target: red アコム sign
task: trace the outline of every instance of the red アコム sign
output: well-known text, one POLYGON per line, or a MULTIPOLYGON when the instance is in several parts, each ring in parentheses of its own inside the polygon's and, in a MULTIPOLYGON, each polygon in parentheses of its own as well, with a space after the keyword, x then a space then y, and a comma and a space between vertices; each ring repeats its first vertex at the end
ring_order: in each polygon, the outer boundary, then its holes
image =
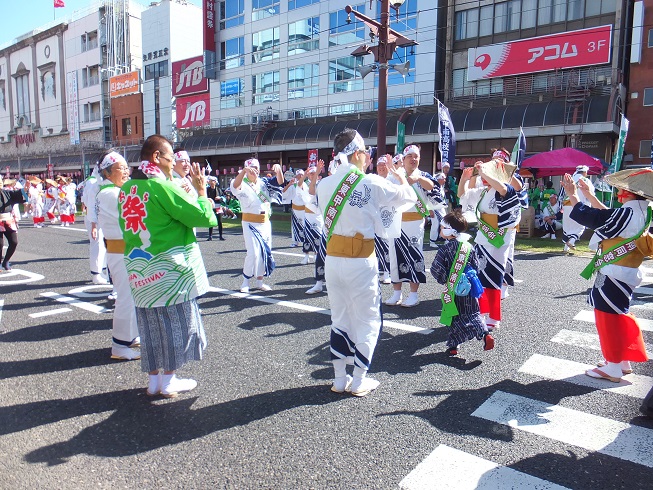
POLYGON ((468 81, 569 68, 583 66, 606 64, 610 62, 611 53, 612 25, 606 25, 597 27, 520 40, 468 49, 468 64, 467 77, 468 81))

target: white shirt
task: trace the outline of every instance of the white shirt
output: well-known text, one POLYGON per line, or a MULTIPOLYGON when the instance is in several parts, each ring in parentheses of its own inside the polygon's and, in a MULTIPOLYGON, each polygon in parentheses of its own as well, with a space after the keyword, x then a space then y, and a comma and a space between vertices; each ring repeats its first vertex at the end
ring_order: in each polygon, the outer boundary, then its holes
POLYGON ((103 189, 98 192, 96 198, 96 205, 92 207, 97 210, 97 222, 105 238, 111 240, 123 239, 122 231, 119 225, 119 216, 118 201, 120 188, 114 185, 111 185, 103 189))

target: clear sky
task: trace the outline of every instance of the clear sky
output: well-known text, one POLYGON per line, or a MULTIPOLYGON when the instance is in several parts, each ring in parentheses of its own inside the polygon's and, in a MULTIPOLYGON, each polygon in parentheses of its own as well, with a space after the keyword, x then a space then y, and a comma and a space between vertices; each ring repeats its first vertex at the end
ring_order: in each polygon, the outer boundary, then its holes
MULTIPOLYGON (((65 7, 53 9, 54 0, 0 0, 0 46, 32 30, 45 25, 56 19, 63 20, 70 17, 73 12, 87 7, 94 4, 97 0, 64 0, 65 7)), ((201 6, 203 0, 186 0, 190 3, 201 6)), ((140 4, 149 5, 152 0, 135 0, 140 4)))

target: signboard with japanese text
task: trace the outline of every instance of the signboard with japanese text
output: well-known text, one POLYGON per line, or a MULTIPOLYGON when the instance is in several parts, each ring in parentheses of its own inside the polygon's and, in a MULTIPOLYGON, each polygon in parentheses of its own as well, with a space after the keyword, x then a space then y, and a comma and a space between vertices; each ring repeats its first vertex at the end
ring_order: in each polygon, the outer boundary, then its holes
POLYGON ((473 48, 468 49, 468 62, 467 77, 468 81, 547 71, 584 66, 608 64, 611 58, 612 26, 606 25, 597 27, 572 31, 473 48))
POLYGON ((114 76, 109 79, 110 98, 114 98, 139 93, 140 91, 140 76, 138 71, 133 71, 131 72, 114 76))
POLYGON ((177 128, 188 128, 206 125, 210 123, 210 93, 177 98, 176 103, 176 108, 177 128))
POLYGON ((79 104, 77 80, 77 74, 76 70, 71 72, 67 73, 66 80, 67 84, 68 106, 68 129, 70 137, 70 145, 76 145, 80 143, 80 137, 79 132, 80 128, 79 123, 79 104))
POLYGON ((217 14, 215 10, 215 4, 214 0, 203 0, 203 61, 205 68, 205 76, 208 78, 213 79, 217 78, 217 74, 215 46, 215 41, 217 14))
POLYGON ((204 67, 203 56, 198 56, 172 63, 172 84, 173 96, 177 97, 207 92, 209 89, 209 81, 204 75, 204 67))

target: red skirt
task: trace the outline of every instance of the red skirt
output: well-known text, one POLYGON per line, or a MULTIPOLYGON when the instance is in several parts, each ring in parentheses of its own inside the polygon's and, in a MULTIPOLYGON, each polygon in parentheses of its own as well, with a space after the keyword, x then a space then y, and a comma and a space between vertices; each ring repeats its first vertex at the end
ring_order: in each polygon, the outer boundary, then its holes
POLYGON ((602 351, 606 361, 611 362, 631 361, 636 362, 644 362, 648 360, 644 342, 640 328, 635 317, 631 314, 619 314, 604 312, 594 308, 596 324, 602 351))

